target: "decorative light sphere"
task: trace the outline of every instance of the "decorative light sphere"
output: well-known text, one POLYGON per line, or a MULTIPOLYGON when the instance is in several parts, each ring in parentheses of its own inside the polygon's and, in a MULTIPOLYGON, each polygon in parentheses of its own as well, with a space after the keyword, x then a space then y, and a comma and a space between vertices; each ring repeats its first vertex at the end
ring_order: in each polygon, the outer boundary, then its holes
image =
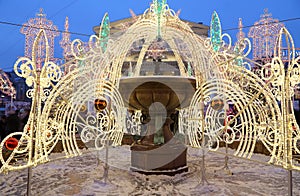
POLYGON ((224 107, 224 101, 220 98, 215 98, 217 99, 213 99, 211 102, 211 106, 213 109, 218 111, 223 109, 224 107))
POLYGON ((97 111, 101 111, 105 109, 107 107, 107 103, 106 100, 102 99, 95 99, 94 104, 95 108, 97 111))
POLYGON ((15 138, 11 137, 7 139, 5 143, 5 146, 7 149, 12 151, 13 150, 18 146, 18 140, 15 138))

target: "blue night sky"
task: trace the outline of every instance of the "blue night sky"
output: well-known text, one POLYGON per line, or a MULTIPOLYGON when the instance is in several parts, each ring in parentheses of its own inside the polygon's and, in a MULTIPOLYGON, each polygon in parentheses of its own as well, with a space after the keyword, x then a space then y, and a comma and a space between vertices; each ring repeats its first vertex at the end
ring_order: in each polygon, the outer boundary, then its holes
MULTIPOLYGON (((0 0, 0 21, 21 24, 26 23, 30 18, 34 18, 39 11, 39 8, 43 8, 47 19, 52 20, 59 30, 64 30, 64 21, 66 16, 69 16, 69 31, 86 34, 93 34, 92 28, 100 23, 105 12, 108 12, 111 21, 114 21, 125 18, 130 17, 129 9, 131 8, 137 15, 143 13, 149 6, 151 0, 105 0, 107 1, 95 0, 0 0)), ((253 25, 256 20, 257 22, 266 7, 274 18, 281 20, 293 18, 300 18, 300 0, 203 0, 168 0, 167 2, 171 8, 176 12, 181 9, 180 18, 195 22, 202 22, 206 25, 210 25, 211 16, 214 10, 218 13, 224 30, 238 27, 238 18, 242 18, 244 26, 253 25)), ((24 35, 19 32, 21 27, 2 24, 0 24, 0 68, 6 71, 11 71, 17 58, 24 55, 24 35)), ((293 37, 296 47, 300 47, 300 20, 295 20, 284 23, 287 28, 293 37)), ((56 37, 55 57, 62 57, 62 51, 59 47, 59 42, 62 36, 56 37)), ((79 38, 84 41, 88 41, 88 37, 75 35, 71 35, 71 39, 79 38)), ((235 39, 237 30, 225 31, 235 39)), ((247 28, 243 30, 247 34, 250 28, 247 28)))

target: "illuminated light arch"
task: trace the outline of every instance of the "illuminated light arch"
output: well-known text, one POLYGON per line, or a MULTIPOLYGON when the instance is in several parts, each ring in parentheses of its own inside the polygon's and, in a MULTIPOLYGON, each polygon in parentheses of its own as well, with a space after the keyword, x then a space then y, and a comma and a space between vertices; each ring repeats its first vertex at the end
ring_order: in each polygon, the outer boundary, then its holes
POLYGON ((189 116, 187 122, 188 131, 190 136, 190 144, 195 147, 201 147, 201 131, 200 127, 204 126, 204 135, 208 137, 208 144, 206 147, 212 150, 218 150, 220 141, 230 144, 236 141, 240 142, 234 154, 235 155, 250 158, 254 150, 255 145, 258 140, 262 141, 271 155, 270 161, 277 158, 277 146, 280 142, 281 112, 276 100, 270 91, 265 91, 266 86, 264 82, 251 72, 236 67, 233 69, 228 69, 227 72, 231 79, 217 79, 205 82, 197 91, 194 95, 189 108, 189 116), (211 103, 216 96, 224 101, 225 105, 221 110, 216 110, 212 108, 211 103), (236 114, 226 115, 226 104, 232 103, 236 109, 236 114), (203 100, 205 111, 205 116, 202 115, 200 108, 201 98, 203 100), (229 129, 231 134, 223 136, 229 129), (200 121, 204 117, 204 124, 200 121), (224 124, 225 119, 229 125, 224 124), (243 83, 237 82, 243 80, 243 83), (273 138, 269 138, 271 134, 273 138))
MULTIPOLYGON (((288 73, 284 75, 280 56, 274 57, 269 66, 270 75, 261 79, 253 73, 242 66, 236 65, 236 58, 244 59, 250 51, 250 46, 246 47, 249 42, 246 38, 239 41, 246 45, 238 54, 231 50, 231 38, 226 34, 221 34, 220 41, 220 48, 214 51, 211 39, 204 39, 194 34, 187 24, 183 23, 167 5, 163 5, 157 19, 157 8, 153 5, 120 37, 108 39, 105 53, 100 44, 102 39, 92 36, 89 43, 90 50, 86 52, 80 48, 81 40, 75 40, 72 44, 73 52, 80 52, 76 57, 84 63, 61 79, 60 69, 53 63, 49 62, 47 58, 43 67, 36 67, 36 58, 34 53, 31 59, 22 57, 15 63, 15 71, 22 77, 26 78, 26 83, 34 88, 29 93, 33 99, 33 104, 28 124, 24 127, 24 133, 14 133, 22 136, 16 148, 6 160, 0 155, 2 165, 0 172, 23 168, 49 161, 49 156, 58 140, 62 140, 65 157, 77 156, 81 154, 76 141, 76 133, 81 134, 81 139, 94 144, 90 148, 101 149, 108 138, 113 145, 120 145, 125 128, 126 109, 118 89, 121 71, 127 53, 136 40, 145 39, 145 43, 140 53, 138 63, 134 71, 135 76, 139 75, 141 63, 150 44, 159 37, 168 43, 175 56, 180 57, 181 53, 175 39, 181 41, 187 48, 188 58, 195 77, 197 90, 188 108, 184 109, 186 119, 181 122, 181 132, 186 133, 189 140, 188 144, 194 147, 218 150, 220 141, 230 144, 234 141, 240 141, 238 148, 235 152, 236 156, 251 158, 256 141, 260 139, 272 155, 268 163, 276 164, 288 169, 300 169, 293 161, 292 151, 300 152, 297 142, 300 138, 298 125, 291 127, 296 122, 292 111, 287 111, 291 104, 291 87, 299 82, 299 65, 292 56, 289 66, 288 73), (225 107, 230 102, 236 105, 237 113, 233 115, 226 115, 226 108, 217 110, 212 108, 210 104, 214 98, 222 99, 225 107), (94 102, 98 98, 107 100, 108 106, 103 112, 95 111, 94 102), (203 135, 208 137, 208 144, 217 143, 217 147, 209 146, 204 146, 199 142, 204 140, 203 135), (20 159, 12 165, 11 161, 18 153, 29 159, 20 159), (278 99, 282 102, 280 108, 277 103, 278 99), (225 43, 224 38, 228 38, 230 43, 225 43), (52 91, 45 91, 51 85, 52 91), (223 133, 229 129, 231 133, 223 133), (45 107, 41 107, 43 101, 45 107)), ((286 29, 281 29, 280 36, 287 36, 292 44, 292 40, 286 29)), ((179 62, 179 68, 183 77, 187 75, 186 68, 179 62)), ((44 30, 40 30, 35 42, 37 44, 41 36, 46 37, 44 30)), ((0 148, 3 152, 3 145, 3 141, 0 148)), ((243 66, 248 63, 243 60, 243 66)), ((33 50, 37 50, 35 43, 33 50)))

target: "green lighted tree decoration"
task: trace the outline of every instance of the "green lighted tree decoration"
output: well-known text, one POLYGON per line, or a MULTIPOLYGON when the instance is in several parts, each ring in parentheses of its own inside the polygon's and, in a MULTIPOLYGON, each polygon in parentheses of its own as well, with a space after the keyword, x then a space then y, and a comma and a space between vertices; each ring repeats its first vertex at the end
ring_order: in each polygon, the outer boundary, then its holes
POLYGON ((108 13, 105 13, 102 20, 99 31, 99 34, 90 36, 88 43, 84 43, 81 39, 76 39, 72 42, 71 47, 71 51, 73 56, 80 62, 79 65, 84 66, 84 62, 82 61, 86 60, 86 55, 91 53, 94 54, 101 54, 105 53, 106 50, 108 45, 110 32, 110 25, 108 13))
POLYGON ((211 42, 213 49, 215 52, 219 51, 219 50, 221 46, 221 40, 222 36, 220 20, 216 11, 214 11, 212 17, 211 21, 210 34, 211 38, 211 42))
POLYGON ((109 38, 110 32, 110 23, 108 13, 106 13, 103 18, 100 29, 99 33, 100 45, 103 52, 105 52, 107 47, 107 43, 109 38))
POLYGON ((166 5, 166 0, 155 0, 154 2, 157 8, 157 13, 159 16, 162 12, 163 7, 166 5))
MULTIPOLYGON (((237 57, 235 61, 236 65, 238 66, 242 66, 243 64, 243 60, 244 59, 240 58, 237 57)), ((234 51, 238 56, 240 53, 239 47, 235 47, 234 50, 234 51)))
POLYGON ((161 27, 160 29, 161 23, 161 19, 162 11, 164 7, 166 4, 166 0, 154 0, 154 2, 153 2, 155 6, 156 10, 157 17, 158 21, 158 37, 160 37, 160 35, 161 27))

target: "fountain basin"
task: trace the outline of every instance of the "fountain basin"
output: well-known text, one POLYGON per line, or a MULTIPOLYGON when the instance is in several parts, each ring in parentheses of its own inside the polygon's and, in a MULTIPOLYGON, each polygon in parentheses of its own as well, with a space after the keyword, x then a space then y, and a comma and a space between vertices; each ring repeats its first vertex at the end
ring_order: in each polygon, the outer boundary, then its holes
POLYGON ((175 131, 170 129, 171 124, 174 123, 171 119, 171 115, 176 113, 176 109, 184 108, 188 107, 196 88, 196 80, 192 77, 170 76, 143 76, 139 77, 126 77, 120 79, 119 90, 129 111, 141 110, 146 119, 143 123, 147 125, 147 132, 142 138, 140 142, 134 143, 131 147, 131 170, 146 174, 158 174, 173 175, 187 170, 186 153, 187 148, 184 143, 183 143, 173 136, 175 131), (154 144, 154 138, 158 131, 158 128, 163 133, 162 135, 164 143, 160 144, 154 144), (161 127, 157 126, 158 122, 163 120, 161 127), (153 103, 160 102, 158 106, 153 103))
POLYGON ((196 87, 196 82, 195 78, 191 77, 171 76, 141 76, 137 77, 124 77, 120 79, 119 90, 122 96, 126 106, 133 110, 137 110, 148 111, 151 104, 155 102, 159 102, 163 104, 168 112, 174 112, 176 108, 184 108, 188 106, 195 91, 196 87))

